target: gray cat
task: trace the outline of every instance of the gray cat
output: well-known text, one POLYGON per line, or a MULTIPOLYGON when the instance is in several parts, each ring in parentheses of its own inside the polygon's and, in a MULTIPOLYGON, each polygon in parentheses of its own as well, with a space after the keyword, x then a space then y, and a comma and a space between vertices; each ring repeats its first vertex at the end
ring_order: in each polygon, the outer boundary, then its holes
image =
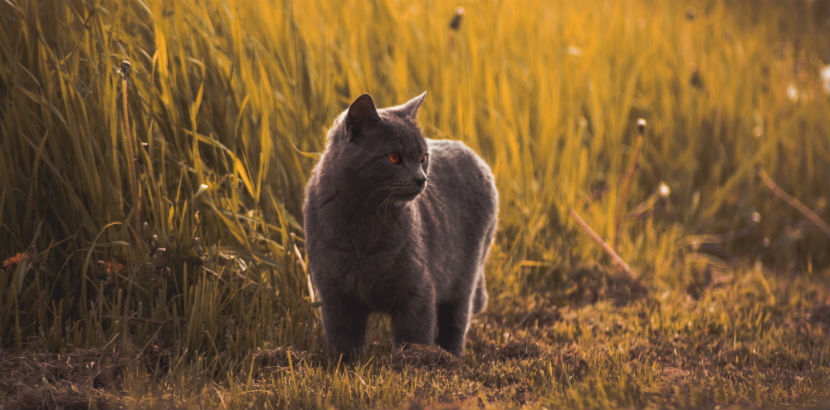
POLYGON ((491 170, 472 150, 459 141, 424 139, 416 123, 416 116, 426 92, 404 104, 377 110, 369 94, 360 95, 335 121, 327 136, 327 146, 308 183, 304 207, 306 242, 310 272, 321 301, 324 330, 330 348, 349 357, 364 344, 367 318, 372 311, 390 314, 395 343, 437 344, 458 357, 463 353, 465 338, 471 316, 484 310, 487 299, 483 267, 497 224, 497 192, 491 170))

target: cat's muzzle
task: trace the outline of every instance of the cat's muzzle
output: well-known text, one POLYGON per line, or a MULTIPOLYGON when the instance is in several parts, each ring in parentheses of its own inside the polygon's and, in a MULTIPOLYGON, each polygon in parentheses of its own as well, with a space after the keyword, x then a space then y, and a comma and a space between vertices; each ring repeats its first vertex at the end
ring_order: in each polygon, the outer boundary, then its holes
POLYGON ((410 201, 414 199, 425 190, 427 185, 426 180, 423 180, 423 182, 416 181, 413 191, 404 191, 397 194, 395 196, 398 201, 410 201))

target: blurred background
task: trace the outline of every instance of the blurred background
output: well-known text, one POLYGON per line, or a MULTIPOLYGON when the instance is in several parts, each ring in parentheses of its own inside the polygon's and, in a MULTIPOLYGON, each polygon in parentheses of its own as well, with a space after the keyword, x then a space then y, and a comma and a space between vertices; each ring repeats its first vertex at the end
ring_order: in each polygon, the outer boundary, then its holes
POLYGON ((692 294, 737 265, 767 277, 806 276, 827 272, 830 256, 827 231, 830 160, 830 1, 749 1, 421 1, 261 1, 205 0, 196 2, 11 0, 0 4, 0 343, 5 348, 61 349, 117 343, 122 349, 156 347, 172 358, 217 354, 213 369, 228 365, 263 343, 317 346, 320 340, 305 270, 301 208, 304 187, 332 120, 360 93, 369 92, 380 106, 395 105, 428 90, 419 118, 425 137, 460 139, 480 153, 493 169, 500 194, 500 227, 486 273, 494 307, 536 293, 557 304, 589 303, 603 297, 619 269, 569 213, 573 210, 628 263, 647 289, 692 294), (779 191, 789 194, 803 209, 794 208, 779 191), (641 136, 636 129, 639 117, 648 122, 641 136))

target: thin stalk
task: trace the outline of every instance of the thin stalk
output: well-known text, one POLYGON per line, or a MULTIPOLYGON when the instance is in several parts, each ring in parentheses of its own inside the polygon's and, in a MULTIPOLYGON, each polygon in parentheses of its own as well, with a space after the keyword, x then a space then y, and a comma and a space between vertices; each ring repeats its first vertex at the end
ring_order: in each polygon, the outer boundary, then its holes
POLYGON ((122 90, 122 112, 124 132, 124 143, 127 159, 128 176, 130 187, 132 205, 132 209, 134 213, 134 228, 137 233, 141 232, 140 227, 141 214, 138 182, 135 167, 135 161, 134 140, 129 126, 128 109, 128 82, 131 70, 131 65, 129 61, 123 60, 121 64, 121 72, 122 78, 121 82, 122 90))
POLYGON ((620 224, 623 218, 623 210, 627 197, 630 185, 637 167, 641 147, 643 142, 646 123, 644 119, 640 118, 637 123, 638 135, 634 153, 634 156, 628 171, 624 178, 621 195, 618 200, 617 208, 615 218, 615 227, 613 233, 613 249, 619 252, 619 234, 620 224))

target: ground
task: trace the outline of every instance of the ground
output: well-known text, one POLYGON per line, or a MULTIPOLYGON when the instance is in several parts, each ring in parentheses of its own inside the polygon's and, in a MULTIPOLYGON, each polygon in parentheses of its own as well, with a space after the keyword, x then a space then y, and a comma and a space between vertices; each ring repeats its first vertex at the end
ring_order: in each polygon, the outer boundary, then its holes
POLYGON ((830 295, 827 288, 828 272, 783 277, 756 267, 734 270, 681 290, 619 292, 630 283, 604 285, 593 302, 590 296, 571 305, 558 305, 542 291, 521 299, 501 299, 495 291, 490 308, 471 324, 465 355, 459 359, 436 347, 413 346, 405 350, 391 346, 387 319, 379 316, 373 319, 366 351, 352 363, 343 363, 326 352, 321 343, 311 346, 279 346, 263 348, 251 353, 246 371, 225 378, 234 382, 214 382, 199 375, 198 364, 191 364, 193 371, 155 372, 152 357, 162 357, 157 351, 132 355, 113 347, 73 351, 67 354, 12 352, 0 353, 0 367, 6 369, 0 381, 0 402, 3 408, 157 408, 252 408, 505 408, 826 408, 830 402, 830 348, 826 342, 830 328, 830 295))

